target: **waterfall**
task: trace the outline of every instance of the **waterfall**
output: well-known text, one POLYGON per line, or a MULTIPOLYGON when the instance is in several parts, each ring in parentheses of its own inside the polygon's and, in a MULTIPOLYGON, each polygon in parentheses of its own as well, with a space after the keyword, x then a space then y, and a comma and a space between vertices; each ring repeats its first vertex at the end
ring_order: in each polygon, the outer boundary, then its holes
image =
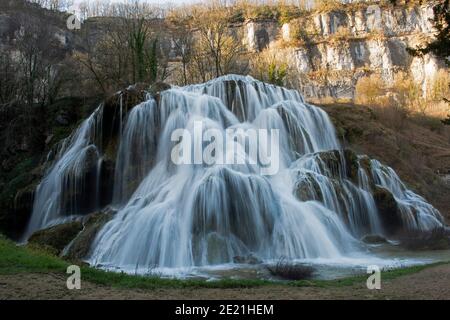
POLYGON ((382 165, 379 161, 372 159, 371 164, 372 174, 376 183, 392 192, 401 212, 401 217, 407 229, 414 230, 428 231, 443 226, 443 218, 437 209, 436 209, 423 198, 407 188, 392 168, 382 165))
POLYGON ((77 215, 93 210, 98 203, 98 182, 100 172, 98 168, 101 164, 99 143, 102 139, 101 135, 102 117, 103 107, 99 106, 90 117, 86 119, 72 135, 63 141, 53 161, 44 178, 37 187, 30 221, 25 234, 25 240, 35 231, 72 219, 77 215))
POLYGON ((123 134, 121 131, 121 137, 120 144, 117 156, 115 171, 115 180, 113 200, 115 204, 120 204, 128 199, 147 173, 153 162, 153 158, 156 151, 156 143, 155 139, 156 135, 154 131, 157 126, 155 109, 157 103, 149 97, 149 100, 134 107, 130 112, 127 119, 123 134))
MULTIPOLYGON (((381 186, 392 192, 410 229, 426 230, 442 225, 442 219, 438 211, 422 198, 406 188, 392 169, 383 166, 377 161, 354 156, 341 147, 332 124, 324 110, 306 103, 298 92, 260 82, 248 76, 227 75, 202 84, 171 88, 160 93, 156 100, 152 97, 131 109, 125 119, 116 157, 113 202, 119 209, 112 219, 100 230, 92 244, 88 260, 93 265, 131 270, 154 267, 190 267, 232 263, 236 256, 253 255, 264 261, 280 258, 299 259, 323 258, 339 259, 360 251, 362 245, 358 239, 367 234, 386 234, 373 195, 373 185, 381 186), (276 171, 266 174, 266 161, 278 153, 276 171), (262 143, 259 150, 252 149, 250 132, 267 132, 255 138, 262 143), (213 142, 216 147, 206 158, 202 157, 213 142), (177 141, 172 135, 182 129, 177 141), (219 136, 228 137, 221 142, 219 136)), ((75 179, 90 156, 100 167, 102 155, 95 143, 96 120, 102 111, 98 110, 80 126, 38 188, 28 235, 33 231, 85 212, 78 207, 78 194, 84 194, 87 179, 75 179)))

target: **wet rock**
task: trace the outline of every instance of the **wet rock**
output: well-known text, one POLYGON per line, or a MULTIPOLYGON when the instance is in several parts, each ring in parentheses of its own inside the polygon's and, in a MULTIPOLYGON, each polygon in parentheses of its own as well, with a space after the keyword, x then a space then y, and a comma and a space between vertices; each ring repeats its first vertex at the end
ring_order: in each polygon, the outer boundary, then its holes
POLYGON ((160 93, 171 88, 171 85, 168 84, 163 82, 156 82, 150 86, 149 93, 156 98, 158 97, 160 93))
POLYGON ((387 241, 383 236, 376 234, 369 234, 371 235, 366 235, 360 240, 363 242, 369 244, 379 244, 386 243, 387 241))
POLYGON ((304 177, 300 179, 296 186, 295 193, 296 197, 301 201, 316 200, 321 201, 323 200, 323 196, 319 185, 312 175, 310 173, 306 173, 304 177))
POLYGON ((108 159, 103 159, 101 164, 100 177, 100 182, 98 200, 100 207, 104 207, 111 203, 113 197, 115 166, 115 161, 108 159))
POLYGON ((139 83, 118 92, 107 99, 103 106, 101 134, 102 138, 102 149, 107 151, 110 143, 116 141, 121 131, 121 126, 123 126, 127 114, 133 107, 146 100, 147 91, 149 86, 144 83, 139 83))
POLYGON ((32 212, 33 207, 36 184, 30 184, 30 185, 18 191, 14 199, 14 213, 13 217, 14 223, 14 228, 19 235, 24 231, 26 227, 32 212))
POLYGON ((70 175, 66 175, 64 182, 66 186, 62 191, 62 196, 61 196, 63 212, 64 212, 68 215, 73 214, 85 214, 90 213, 96 210, 98 205, 98 160, 99 155, 95 146, 91 145, 83 152, 85 152, 80 162, 70 175))
POLYGON ((346 174, 353 182, 357 182, 358 178, 358 171, 359 167, 358 160, 356 153, 349 149, 345 149, 343 152, 346 168, 346 174))
POLYGON ((71 260, 81 260, 87 256, 90 250, 92 243, 100 229, 113 217, 114 211, 109 209, 107 209, 100 212, 91 214, 83 219, 82 224, 82 230, 74 238, 70 245, 63 254, 63 256, 71 260))
POLYGON ((84 227, 80 221, 74 221, 67 223, 58 225, 42 230, 35 232, 29 239, 29 244, 37 244, 44 247, 49 247, 55 250, 55 254, 60 254, 63 250, 76 236, 82 229, 84 227))
POLYGON ((379 213, 380 218, 384 228, 388 234, 395 234, 404 228, 403 223, 401 216, 401 212, 393 195, 390 191, 385 188, 379 186, 375 186, 373 193, 373 197, 379 213))
POLYGON ((318 156, 322 162, 321 165, 323 173, 327 173, 327 177, 328 176, 332 178, 339 178, 342 169, 341 160, 341 156, 338 150, 330 150, 332 151, 328 151, 320 152, 319 151, 318 156))
POLYGON ((233 257, 233 261, 234 263, 243 264, 258 264, 262 263, 262 261, 253 255, 251 253, 250 255, 244 256, 237 256, 233 257))

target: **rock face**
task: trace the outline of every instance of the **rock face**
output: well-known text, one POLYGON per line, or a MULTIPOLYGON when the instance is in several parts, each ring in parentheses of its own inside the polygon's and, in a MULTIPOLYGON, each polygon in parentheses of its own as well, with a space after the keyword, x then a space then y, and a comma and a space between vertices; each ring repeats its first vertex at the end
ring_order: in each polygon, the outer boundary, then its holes
POLYGON ((305 79, 298 84, 306 97, 321 97, 330 96, 338 98, 353 98, 355 85, 358 78, 370 72, 380 73, 385 81, 392 82, 395 71, 402 70, 410 73, 417 82, 421 84, 425 93, 439 68, 445 65, 430 54, 420 58, 410 56, 406 50, 409 47, 415 47, 425 40, 433 37, 433 25, 431 20, 433 16, 432 4, 400 6, 381 5, 370 5, 361 3, 357 5, 350 5, 327 12, 311 12, 282 25, 277 21, 248 22, 243 25, 245 36, 243 40, 250 51, 259 51, 267 47, 275 46, 277 40, 282 39, 287 45, 281 54, 289 59, 290 63, 305 79))
MULTIPOLYGON (((353 99, 356 82, 359 78, 372 72, 380 73, 385 81, 392 82, 396 71, 403 70, 410 73, 417 83, 421 85, 424 93, 429 88, 439 68, 444 67, 444 63, 431 55, 420 57, 412 57, 405 49, 422 44, 434 36, 432 3, 427 2, 422 5, 412 4, 395 6, 384 4, 370 4, 362 2, 350 4, 326 11, 313 11, 304 13, 299 17, 284 23, 275 19, 250 20, 232 24, 232 34, 245 45, 249 52, 257 52, 277 46, 277 55, 287 59, 291 68, 298 73, 291 85, 299 88, 306 98, 315 98, 328 97, 353 99), (281 41, 284 45, 276 46, 281 41)), ((97 17, 87 19, 82 26, 82 32, 86 34, 86 39, 79 33, 68 30, 65 26, 66 15, 61 14, 52 18, 52 30, 61 55, 83 49, 87 42, 95 43, 109 31, 108 27, 115 18, 97 17)), ((158 44, 174 66, 181 62, 164 20, 156 19, 155 28, 160 31, 158 44)), ((13 13, 0 14, 0 47, 12 46, 19 27, 13 20, 17 20, 13 13)), ((345 3, 357 1, 341 1, 345 3)))

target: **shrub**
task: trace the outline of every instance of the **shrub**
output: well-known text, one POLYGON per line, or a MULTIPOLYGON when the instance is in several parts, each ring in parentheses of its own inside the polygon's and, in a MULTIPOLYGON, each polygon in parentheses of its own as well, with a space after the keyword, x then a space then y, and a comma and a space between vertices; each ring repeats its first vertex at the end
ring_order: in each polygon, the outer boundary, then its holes
POLYGON ((357 82, 355 89, 355 102, 359 104, 371 106, 379 105, 380 101, 379 98, 385 95, 386 90, 384 81, 379 74, 373 74, 367 77, 361 77, 357 82))
POLYGON ((252 75, 260 80, 271 83, 276 85, 281 86, 285 85, 286 79, 288 75, 288 67, 289 65, 286 57, 270 49, 266 49, 261 52, 257 54, 253 60, 252 58, 251 65, 252 75))
POLYGON ((315 271, 313 267, 309 266, 291 263, 286 261, 282 258, 273 266, 267 266, 267 268, 272 275, 283 279, 290 280, 303 280, 311 278, 315 271))
POLYGON ((343 5, 344 4, 340 1, 336 0, 316 0, 314 5, 314 9, 319 12, 330 12, 336 10, 342 9, 343 5))
POLYGON ((449 98, 450 94, 450 75, 447 69, 440 69, 436 74, 431 84, 429 91, 427 94, 428 97, 433 100, 438 101, 442 100, 446 98, 449 98))

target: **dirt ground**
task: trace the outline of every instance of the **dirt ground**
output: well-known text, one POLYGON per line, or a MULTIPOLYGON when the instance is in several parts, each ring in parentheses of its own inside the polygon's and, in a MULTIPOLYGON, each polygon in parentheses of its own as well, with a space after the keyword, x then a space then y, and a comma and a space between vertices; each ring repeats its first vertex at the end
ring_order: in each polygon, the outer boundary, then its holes
POLYGON ((350 286, 323 288, 307 287, 293 287, 284 285, 268 286, 244 289, 157 289, 153 290, 131 289, 121 289, 104 286, 82 281, 80 290, 67 290, 66 285, 66 279, 64 275, 56 274, 23 274, 0 276, 0 299, 188 299, 250 299, 254 300, 263 299, 450 299, 450 265, 447 264, 428 268, 417 273, 385 281, 381 277, 381 290, 368 290, 365 283, 357 284, 350 286))

